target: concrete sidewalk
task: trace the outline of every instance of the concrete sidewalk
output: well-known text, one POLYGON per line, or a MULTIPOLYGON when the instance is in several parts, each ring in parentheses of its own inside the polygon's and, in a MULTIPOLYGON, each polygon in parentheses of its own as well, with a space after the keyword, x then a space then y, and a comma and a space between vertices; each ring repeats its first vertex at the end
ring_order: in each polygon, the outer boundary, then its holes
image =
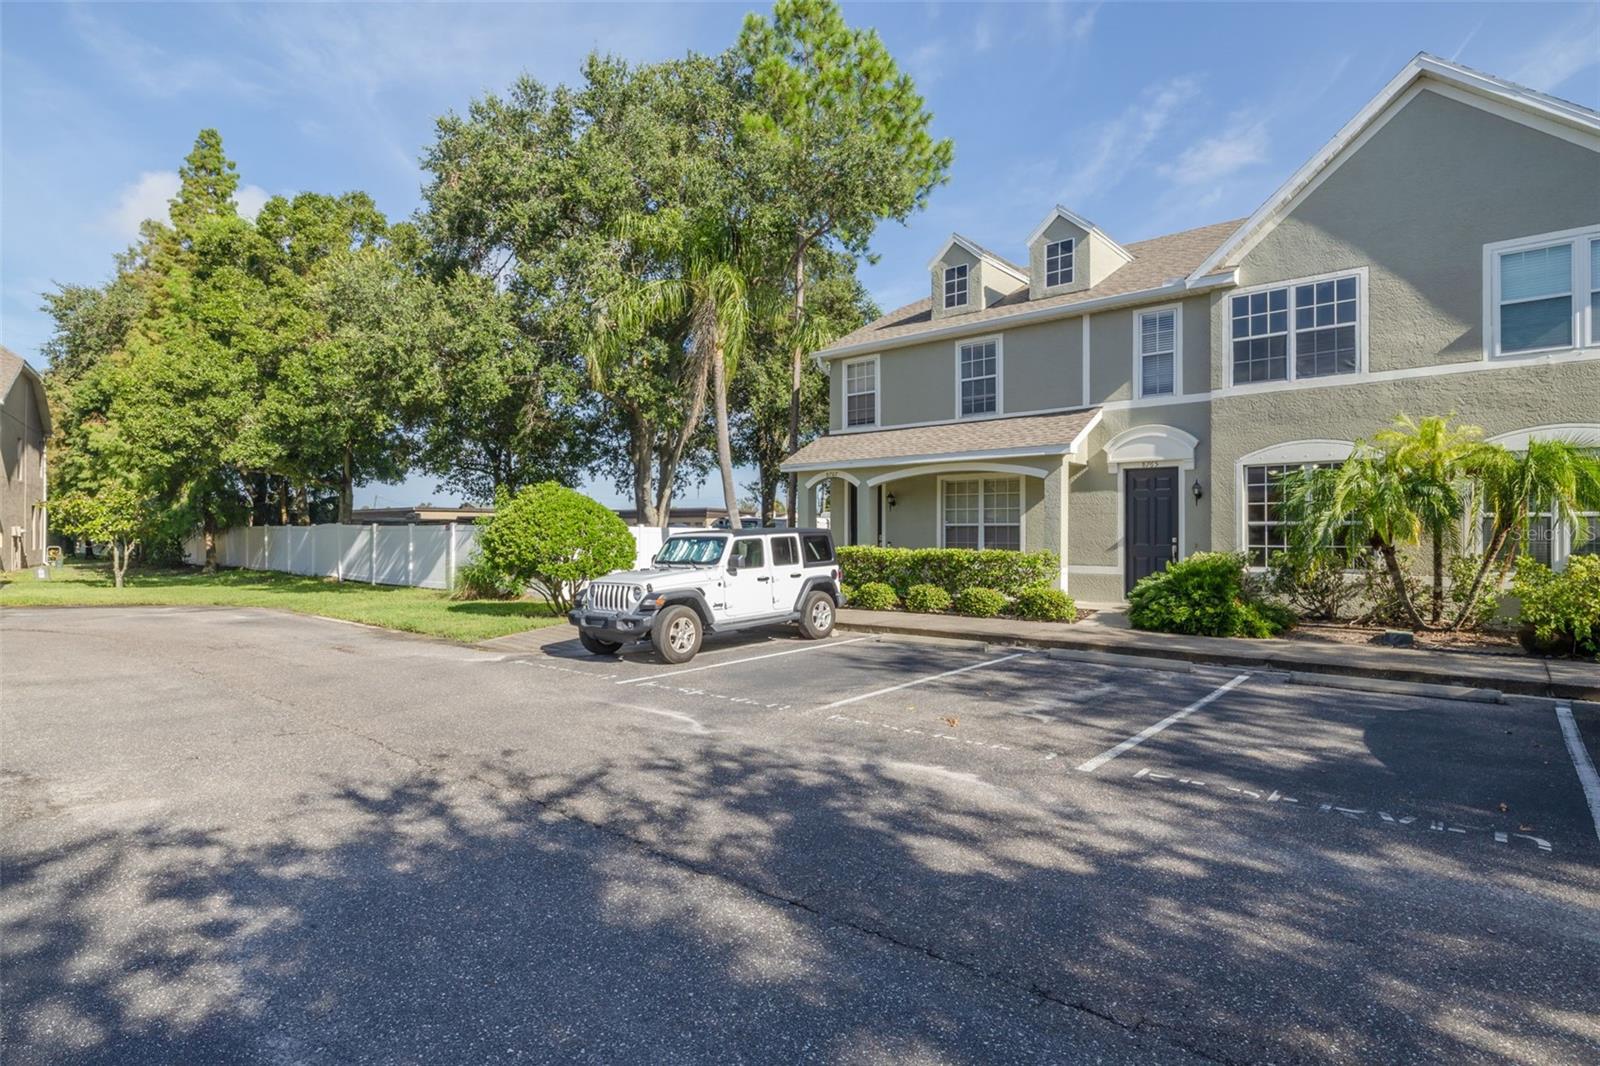
POLYGON ((1152 633, 1088 622, 1069 625, 1002 618, 983 619, 957 616, 868 611, 848 608, 838 612, 838 628, 850 631, 977 641, 985 643, 1067 649, 1278 670, 1283 672, 1373 678, 1385 681, 1438 684, 1473 689, 1494 689, 1503 693, 1594 701, 1600 699, 1600 664, 1571 660, 1552 660, 1425 650, 1317 644, 1278 639, 1249 640, 1152 633))

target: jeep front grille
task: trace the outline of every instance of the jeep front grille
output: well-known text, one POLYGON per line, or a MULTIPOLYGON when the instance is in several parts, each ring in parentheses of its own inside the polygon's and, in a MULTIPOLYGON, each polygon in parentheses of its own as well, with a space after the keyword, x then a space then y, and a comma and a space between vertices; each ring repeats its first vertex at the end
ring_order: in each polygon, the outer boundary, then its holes
POLYGON ((631 586, 623 583, 607 582, 593 583, 589 588, 586 601, 586 607, 597 610, 618 612, 626 610, 632 605, 631 586))

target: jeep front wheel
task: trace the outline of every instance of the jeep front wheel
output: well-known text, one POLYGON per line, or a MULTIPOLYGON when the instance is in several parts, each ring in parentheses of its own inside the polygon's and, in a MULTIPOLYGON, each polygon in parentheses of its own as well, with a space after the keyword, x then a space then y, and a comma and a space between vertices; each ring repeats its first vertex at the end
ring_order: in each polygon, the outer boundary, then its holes
POLYGON ((696 612, 689 607, 678 605, 665 608, 657 618, 652 631, 652 643, 659 656, 669 664, 678 664, 686 662, 693 658, 700 648, 702 640, 702 625, 696 612))
POLYGON ((835 618, 834 603, 832 597, 826 592, 818 590, 808 594, 802 604, 799 625, 802 635, 808 639, 821 639, 830 635, 833 630, 835 618))
POLYGON ((621 644, 604 640, 580 631, 580 642, 585 649, 592 654, 599 655, 614 655, 620 650, 621 644))

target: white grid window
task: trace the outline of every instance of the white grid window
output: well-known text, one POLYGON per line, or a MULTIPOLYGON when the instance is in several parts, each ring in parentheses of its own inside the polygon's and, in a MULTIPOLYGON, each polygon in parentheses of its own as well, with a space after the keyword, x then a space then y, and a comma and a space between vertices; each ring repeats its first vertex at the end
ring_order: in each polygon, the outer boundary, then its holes
POLYGON ((877 362, 873 358, 845 364, 845 392, 846 426, 874 425, 877 421, 877 362))
MULTIPOLYGON (((1526 545, 1520 530, 1514 530, 1509 533, 1502 547, 1500 557, 1514 559, 1526 553, 1545 566, 1553 566, 1556 558, 1555 546, 1556 530, 1552 512, 1531 507, 1528 517, 1526 545)), ((1493 534, 1493 519, 1486 513, 1481 519, 1480 536, 1481 542, 1486 548, 1493 534)), ((1588 530, 1579 530, 1580 534, 1588 530)))
POLYGON ((1508 354, 1571 347, 1573 343, 1573 245, 1571 241, 1505 253, 1499 256, 1499 351, 1508 354))
POLYGON ((1046 247, 1045 259, 1047 287, 1069 284, 1073 281, 1074 263, 1074 240, 1069 238, 1064 240, 1049 243, 1046 247))
POLYGON ((968 299, 968 267, 965 263, 945 268, 944 274, 944 307, 949 308, 967 305, 968 299))
POLYGON ((1591 345, 1600 345, 1600 239, 1594 239, 1589 242, 1589 281, 1590 291, 1589 340, 1591 345))
POLYGON ((998 395, 998 353, 995 341, 961 345, 959 349, 959 381, 962 416, 997 412, 998 395))
POLYGON ((1254 567, 1266 567, 1273 557, 1288 548, 1288 534, 1292 525, 1283 512, 1282 478, 1285 473, 1294 470, 1338 467, 1340 463, 1301 463, 1246 466, 1244 470, 1246 501, 1246 548, 1248 564, 1254 567))
POLYGON ((1358 275, 1289 283, 1281 287, 1233 296, 1230 303, 1234 385, 1357 373, 1359 366, 1360 291, 1358 275), (1291 293, 1294 321, 1290 326, 1291 293))
POLYGON ((1600 555, 1600 512, 1580 512, 1579 517, 1579 524, 1573 535, 1569 556, 1588 555, 1600 555))
POLYGON ((1021 550, 1022 482, 1017 478, 972 478, 968 479, 948 479, 942 482, 943 546, 952 548, 1021 550))
POLYGON ((1175 391, 1176 315, 1172 310, 1140 314, 1140 395, 1147 396, 1171 394, 1175 391))

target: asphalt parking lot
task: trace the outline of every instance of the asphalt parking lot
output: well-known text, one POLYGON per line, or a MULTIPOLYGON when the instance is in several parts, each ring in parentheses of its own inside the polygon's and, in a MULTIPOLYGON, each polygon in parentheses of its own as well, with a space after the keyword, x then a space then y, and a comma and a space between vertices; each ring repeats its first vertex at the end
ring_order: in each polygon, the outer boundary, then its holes
POLYGON ((690 665, 669 667, 643 652, 592 658, 561 628, 512 649, 465 648, 267 611, 138 609, 0 611, 0 724, 4 731, 0 903, 7 1062, 835 1061, 840 1062, 1596 1062, 1600 1043, 1600 830, 1578 766, 1600 758, 1600 707, 1528 699, 1493 705, 1315 688, 1240 670, 1135 668, 1024 652, 845 636, 810 644, 782 632, 711 642, 690 665))

